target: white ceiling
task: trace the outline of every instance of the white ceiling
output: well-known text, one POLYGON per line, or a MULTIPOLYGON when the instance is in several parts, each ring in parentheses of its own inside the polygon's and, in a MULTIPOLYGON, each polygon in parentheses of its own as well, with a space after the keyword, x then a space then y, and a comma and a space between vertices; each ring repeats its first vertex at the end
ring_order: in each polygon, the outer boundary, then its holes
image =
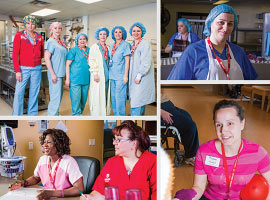
MULTIPOLYGON (((270 5, 269 4, 270 0, 229 0, 229 4, 232 5, 240 5, 244 3, 245 5, 249 4, 248 5, 258 6, 266 4, 270 5)), ((179 4, 183 3, 206 4, 213 4, 213 2, 219 1, 217 0, 161 0, 161 3, 179 3, 179 4)))
POLYGON ((52 4, 45 7, 39 7, 31 5, 30 2, 34 0, 0 0, 0 15, 10 16, 17 17, 23 17, 31 13, 39 10, 45 8, 60 10, 61 12, 51 15, 42 18, 42 20, 51 20, 55 18, 58 20, 65 20, 88 15, 92 15, 104 12, 122 9, 125 8, 156 2, 158 0, 105 0, 91 4, 87 4, 75 1, 76 0, 41 0, 52 4))

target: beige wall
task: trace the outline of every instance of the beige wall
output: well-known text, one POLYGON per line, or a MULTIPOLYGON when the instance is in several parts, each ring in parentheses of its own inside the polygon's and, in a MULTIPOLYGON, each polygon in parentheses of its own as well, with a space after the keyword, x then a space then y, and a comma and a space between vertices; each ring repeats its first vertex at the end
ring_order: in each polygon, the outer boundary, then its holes
MULTIPOLYGON (((176 13, 179 12, 184 12, 205 13, 209 13, 210 11, 214 6, 210 4, 168 4, 164 3, 164 7, 168 9, 170 13, 170 17, 171 17, 169 25, 166 27, 166 31, 165 34, 161 34, 161 48, 165 48, 172 34, 176 32, 176 13)), ((238 4, 230 4, 235 10, 237 14, 239 17, 239 23, 238 27, 241 28, 254 28, 258 26, 257 22, 261 22, 263 21, 256 18, 256 14, 267 12, 270 12, 270 3, 261 5, 256 3, 257 4, 246 4, 244 3, 240 5, 238 4)), ((241 35, 238 36, 241 38, 241 35)))
MULTIPOLYGON (((67 120, 62 122, 64 122, 68 129, 67 133, 70 138, 71 142, 71 156, 89 156, 94 157, 100 160, 102 167, 103 153, 103 148, 104 126, 104 121, 102 120, 97 121, 85 120, 67 120), (95 146, 89 146, 89 139, 95 139, 95 146)), ((38 139, 40 135, 38 132, 38 122, 36 122, 35 126, 31 127, 30 126, 27 120, 19 120, 18 124, 18 128, 14 129, 14 132, 17 145, 16 155, 27 156, 24 178, 26 178, 32 175, 40 156, 42 156, 41 147, 38 139), (34 149, 29 151, 28 147, 28 143, 33 141, 34 145, 34 149)), ((54 121, 49 121, 49 128, 54 128, 58 121, 56 120, 54 121)))

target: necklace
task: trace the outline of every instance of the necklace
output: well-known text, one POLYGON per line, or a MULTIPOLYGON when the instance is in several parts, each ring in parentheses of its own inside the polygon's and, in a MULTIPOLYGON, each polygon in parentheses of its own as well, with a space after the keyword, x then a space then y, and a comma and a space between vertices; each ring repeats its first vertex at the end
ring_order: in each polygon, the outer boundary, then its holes
POLYGON ((58 39, 53 36, 51 36, 52 38, 56 40, 59 44, 65 48, 67 48, 67 47, 64 42, 59 39, 58 39))
POLYGON ((135 41, 133 41, 132 51, 132 55, 133 57, 136 50, 142 39, 141 37, 140 39, 137 44, 138 45, 135 45, 135 41))
POLYGON ((104 42, 105 50, 103 47, 101 43, 101 42, 98 43, 101 45, 104 57, 106 63, 107 61, 108 50, 106 45, 104 42))
POLYGON ((50 179, 51 184, 53 185, 54 189, 56 189, 55 186, 54 182, 55 182, 56 173, 58 169, 59 165, 61 161, 62 157, 59 158, 56 166, 54 171, 53 178, 52 176, 50 168, 50 164, 51 160, 50 162, 50 157, 48 157, 49 161, 48 159, 48 171, 50 179))
POLYGON ((79 48, 80 50, 84 56, 87 60, 88 63, 88 57, 89 53, 87 47, 86 48, 85 52, 80 46, 79 48), (86 55, 85 53, 86 50, 86 55))

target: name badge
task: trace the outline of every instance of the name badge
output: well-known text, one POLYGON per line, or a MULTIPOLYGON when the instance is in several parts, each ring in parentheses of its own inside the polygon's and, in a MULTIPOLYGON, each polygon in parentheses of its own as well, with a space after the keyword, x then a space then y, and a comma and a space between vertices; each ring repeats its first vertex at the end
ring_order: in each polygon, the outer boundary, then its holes
POLYGON ((215 167, 219 167, 220 159, 221 158, 217 158, 212 156, 206 156, 205 165, 207 165, 215 167))

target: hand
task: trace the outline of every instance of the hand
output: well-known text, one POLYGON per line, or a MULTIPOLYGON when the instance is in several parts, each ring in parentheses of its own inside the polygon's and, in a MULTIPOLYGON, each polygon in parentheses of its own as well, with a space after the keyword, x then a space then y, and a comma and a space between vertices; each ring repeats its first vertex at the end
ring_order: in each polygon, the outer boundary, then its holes
POLYGON ((57 77, 54 73, 51 78, 52 78, 53 85, 54 83, 55 85, 57 81, 57 77))
POLYGON ((36 191, 40 194, 37 195, 37 199, 39 200, 50 199, 50 197, 54 196, 51 194, 53 194, 53 190, 38 190, 36 191))
POLYGON ((70 80, 68 79, 66 79, 65 82, 66 87, 69 87, 70 85, 70 80))
POLYGON ((171 117, 172 116, 174 116, 172 114, 162 109, 161 110, 161 115, 162 119, 166 121, 167 123, 171 125, 172 123, 173 125, 173 121, 171 117))
POLYGON ((135 83, 138 84, 140 83, 141 79, 135 79, 135 83))
POLYGON ((125 85, 128 81, 128 76, 124 76, 123 79, 123 84, 125 85))
POLYGON ((91 195, 88 194, 84 194, 84 196, 80 196, 80 200, 90 200, 94 198, 91 197, 91 195), (86 196, 84 197, 84 196, 86 196), (86 198, 85 197, 86 197, 86 198))
POLYGON ((19 189, 19 188, 24 186, 24 181, 15 181, 15 182, 9 185, 9 191, 15 190, 19 189))
POLYGON ((99 76, 97 75, 98 74, 94 75, 94 81, 98 83, 100 80, 99 76))
POLYGON ((21 72, 16 72, 16 80, 20 82, 22 81, 22 76, 21 72))

